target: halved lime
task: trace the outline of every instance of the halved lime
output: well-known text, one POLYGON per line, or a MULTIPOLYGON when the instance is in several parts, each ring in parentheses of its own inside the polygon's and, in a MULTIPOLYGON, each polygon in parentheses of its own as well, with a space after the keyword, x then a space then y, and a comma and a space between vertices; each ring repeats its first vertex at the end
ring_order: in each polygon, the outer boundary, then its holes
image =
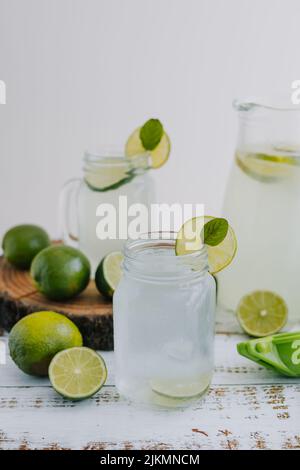
MULTIPOLYGON (((184 223, 179 232, 178 232, 175 249, 177 255, 185 255, 201 249, 203 245, 203 241, 201 236, 204 225, 215 218, 211 216, 199 216, 191 219, 184 223)), ((226 236, 222 242, 219 245, 213 246, 206 245, 208 257, 209 270, 211 274, 215 274, 223 269, 230 264, 234 257, 237 249, 237 241, 233 229, 229 226, 226 236)))
POLYGON ((238 319, 244 331, 250 335, 256 337, 263 337, 277 333, 285 324, 287 320, 288 311, 287 306, 282 297, 270 291, 255 291, 243 297, 238 305, 237 312, 238 319))
POLYGON ((120 280, 122 273, 121 266, 123 259, 123 254, 120 252, 111 252, 103 258, 98 267, 95 276, 95 280, 96 286, 101 294, 107 298, 111 299, 116 288, 120 280))
POLYGON ((165 164, 169 157, 171 147, 170 140, 167 134, 164 132, 158 145, 152 150, 146 150, 143 145, 140 136, 141 127, 139 127, 131 134, 127 141, 125 148, 125 152, 128 157, 134 157, 143 153, 148 152, 150 156, 151 160, 151 167, 155 169, 160 167, 165 164))
POLYGON ((51 384, 56 391, 64 397, 74 400, 79 400, 90 397, 96 393, 105 383, 107 376, 107 370, 103 358, 94 351, 86 347, 76 347, 64 350, 55 355, 50 364, 49 369, 49 376, 51 384))

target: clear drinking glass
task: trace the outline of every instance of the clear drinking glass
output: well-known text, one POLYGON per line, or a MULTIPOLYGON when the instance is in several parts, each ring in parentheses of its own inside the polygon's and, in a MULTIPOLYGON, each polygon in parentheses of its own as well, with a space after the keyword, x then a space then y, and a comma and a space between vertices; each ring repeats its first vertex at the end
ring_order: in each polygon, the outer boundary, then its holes
POLYGON ((215 309, 215 281, 208 271, 206 248, 196 253, 180 256, 175 256, 175 233, 150 233, 147 238, 127 242, 124 252, 123 276, 114 294, 113 301, 114 327, 114 344, 116 367, 116 385, 121 394, 136 401, 169 406, 183 405, 205 393, 209 387, 213 370, 213 352, 215 309))
POLYGON ((238 114, 239 122, 239 130, 234 162, 226 190, 223 212, 235 229, 238 242, 238 250, 236 258, 228 268, 218 275, 218 301, 222 308, 234 311, 243 296, 257 290, 269 290, 281 296, 288 306, 290 322, 294 322, 300 319, 300 291, 299 286, 300 264, 300 240, 299 236, 300 218, 300 108, 289 104, 275 105, 267 101, 254 101, 235 101, 234 107, 238 114))
POLYGON ((136 203, 144 204, 148 208, 154 200, 154 184, 149 171, 149 157, 147 153, 132 158, 128 158, 120 153, 106 153, 102 155, 88 153, 84 154, 83 177, 70 180, 63 187, 60 198, 60 229, 62 238, 65 243, 73 246, 77 246, 84 252, 91 262, 93 273, 104 256, 110 252, 122 250, 124 244, 127 238, 126 232, 120 235, 120 228, 123 233, 125 227, 121 227, 121 216, 127 220, 127 208, 136 203), (99 224, 109 206, 114 206, 115 233, 107 234, 105 224, 99 224), (126 207, 120 207, 120 197, 126 198, 126 207))

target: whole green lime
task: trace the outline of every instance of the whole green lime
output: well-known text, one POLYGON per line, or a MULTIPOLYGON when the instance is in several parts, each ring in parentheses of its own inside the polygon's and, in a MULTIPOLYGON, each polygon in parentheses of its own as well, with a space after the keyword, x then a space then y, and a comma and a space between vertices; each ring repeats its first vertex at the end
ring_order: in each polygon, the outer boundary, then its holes
POLYGON ((4 257, 12 264, 18 268, 23 269, 29 269, 33 258, 42 250, 50 245, 50 240, 47 233, 42 228, 35 225, 20 225, 14 227, 7 231, 3 238, 2 247, 4 253, 4 257))
POLYGON ((71 247, 60 245, 62 246, 51 246, 41 251, 34 259, 31 266, 31 275, 38 290, 48 298, 52 300, 62 301, 70 299, 76 296, 86 288, 89 282, 90 276, 90 263, 83 253, 76 249, 71 247))
POLYGON ((9 349, 12 359, 21 370, 30 375, 44 376, 48 375, 48 368, 51 361, 57 352, 70 348, 78 346, 82 346, 82 336, 76 325, 70 320, 63 315, 50 311, 42 311, 28 315, 20 320, 12 329, 9 338, 9 349))

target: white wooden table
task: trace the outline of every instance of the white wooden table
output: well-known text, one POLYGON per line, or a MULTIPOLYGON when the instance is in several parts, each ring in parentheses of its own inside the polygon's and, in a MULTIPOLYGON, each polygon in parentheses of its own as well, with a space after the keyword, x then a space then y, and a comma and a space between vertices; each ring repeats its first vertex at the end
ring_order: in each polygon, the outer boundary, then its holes
POLYGON ((147 407, 130 403, 120 398, 114 385, 113 353, 102 353, 108 365, 109 375, 106 385, 95 397, 82 402, 74 403, 63 399, 50 387, 47 379, 38 379, 27 376, 17 369, 8 357, 6 365, 0 365, 0 449, 183 449, 300 449, 300 380, 276 376, 236 354, 235 344, 244 338, 237 334, 218 334, 216 338, 216 366, 212 386, 206 398, 183 410, 152 409, 147 407))

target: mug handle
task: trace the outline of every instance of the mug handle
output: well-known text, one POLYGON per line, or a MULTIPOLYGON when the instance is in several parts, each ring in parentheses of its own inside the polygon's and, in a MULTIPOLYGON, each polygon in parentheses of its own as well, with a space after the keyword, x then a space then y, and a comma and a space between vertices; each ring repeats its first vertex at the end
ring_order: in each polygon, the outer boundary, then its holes
POLYGON ((73 178, 66 182, 62 188, 60 192, 59 199, 59 231, 60 237, 64 243, 70 246, 77 247, 79 239, 78 236, 78 224, 77 203, 77 197, 81 181, 81 178, 73 178))

